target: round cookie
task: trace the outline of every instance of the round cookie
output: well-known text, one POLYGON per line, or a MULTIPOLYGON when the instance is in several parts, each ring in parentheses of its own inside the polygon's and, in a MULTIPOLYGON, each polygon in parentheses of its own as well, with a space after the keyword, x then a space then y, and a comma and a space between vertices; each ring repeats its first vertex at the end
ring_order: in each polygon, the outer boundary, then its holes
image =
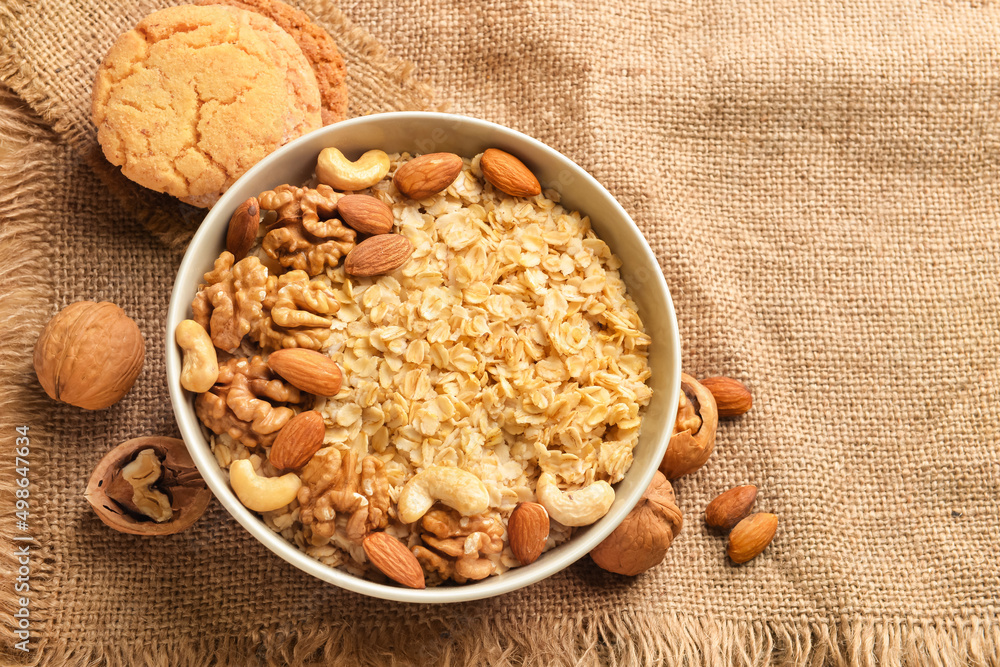
POLYGON ((197 0, 198 5, 226 5, 258 13, 274 21, 294 39, 314 69, 323 105, 322 115, 324 126, 345 119, 347 112, 347 96, 346 71, 343 59, 332 37, 324 30, 310 21, 308 15, 278 0, 197 0))
POLYGON ((109 51, 98 72, 93 91, 92 114, 104 154, 128 178, 151 189, 168 193, 196 206, 209 207, 240 175, 281 145, 321 125, 319 90, 312 69, 293 39, 266 16, 230 7, 185 5, 161 10, 146 17, 132 30, 122 35, 109 51))

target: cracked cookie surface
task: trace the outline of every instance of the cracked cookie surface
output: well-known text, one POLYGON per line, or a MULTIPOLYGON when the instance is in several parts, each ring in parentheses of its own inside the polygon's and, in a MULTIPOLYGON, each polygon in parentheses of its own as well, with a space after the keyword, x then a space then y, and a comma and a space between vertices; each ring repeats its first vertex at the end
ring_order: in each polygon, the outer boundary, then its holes
POLYGON ((323 106, 322 113, 323 124, 328 125, 346 118, 348 98, 345 64, 333 38, 322 28, 312 22, 307 14, 278 0, 197 0, 198 5, 225 5, 259 13, 272 20, 293 37, 312 66, 319 86, 323 106))
POLYGON ((312 68, 293 39, 272 21, 258 14, 226 6, 187 6, 167 8, 149 15, 113 44, 100 68, 94 85, 92 113, 104 155, 130 179, 150 189, 166 192, 196 206, 209 207, 242 174, 277 147, 321 125, 319 89, 312 68))

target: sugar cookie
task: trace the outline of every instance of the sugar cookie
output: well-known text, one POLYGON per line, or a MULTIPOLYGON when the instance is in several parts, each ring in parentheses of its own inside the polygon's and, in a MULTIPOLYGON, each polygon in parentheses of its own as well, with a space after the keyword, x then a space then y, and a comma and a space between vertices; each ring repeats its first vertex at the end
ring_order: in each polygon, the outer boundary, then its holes
POLYGON ((209 207, 245 171, 283 144, 321 125, 319 89, 312 68, 291 36, 263 15, 230 7, 185 5, 161 10, 146 17, 112 46, 99 70, 93 89, 92 115, 105 156, 130 179, 153 190, 170 194, 196 206, 209 207))

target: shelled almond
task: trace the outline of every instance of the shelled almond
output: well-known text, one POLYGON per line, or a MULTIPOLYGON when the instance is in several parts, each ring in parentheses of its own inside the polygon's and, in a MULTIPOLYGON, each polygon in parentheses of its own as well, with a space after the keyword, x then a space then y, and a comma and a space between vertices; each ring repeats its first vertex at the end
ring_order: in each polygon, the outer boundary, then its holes
POLYGON ((290 348, 275 351, 268 356, 267 363, 270 369, 298 389, 319 396, 334 396, 340 389, 343 376, 338 365, 326 355, 312 350, 297 348, 290 348))
POLYGON ((422 567, 417 559, 409 549, 398 539, 384 532, 373 532, 363 539, 363 548, 369 560, 384 574, 391 579, 409 588, 418 589, 425 589, 425 579, 422 567))
POLYGON ((778 520, 776 515, 768 513, 756 513, 745 518, 737 524, 730 534, 727 552, 734 563, 741 564, 751 560, 763 552, 773 539, 777 530, 778 520))
POLYGON ((277 470, 297 470, 304 466, 322 446, 325 434, 325 427, 322 415, 313 409, 301 413, 292 418, 280 431, 271 448, 268 457, 277 470))
POLYGON ((400 166, 394 175, 393 182, 401 193, 415 200, 421 200, 438 193, 447 188, 456 178, 461 171, 463 166, 462 158, 452 153, 433 153, 419 156, 400 166))
POLYGON ((712 377, 701 380, 701 384, 709 390, 715 399, 719 417, 734 417, 747 413, 752 407, 753 399, 749 389, 739 381, 728 377, 712 377))
POLYGON ((515 556, 522 565, 527 565, 538 559, 544 549, 549 533, 550 527, 548 514, 543 506, 537 503, 529 502, 522 502, 517 505, 508 520, 508 537, 510 546, 515 556))
POLYGON ((256 197, 251 197, 237 207, 232 216, 228 227, 226 241, 226 249, 234 255, 235 260, 241 260, 247 255, 257 237, 260 223, 261 211, 259 203, 256 197))
POLYGON ((504 151, 494 148, 486 150, 482 155, 480 165, 484 178, 496 188, 509 195, 517 197, 527 197, 541 194, 541 187, 537 178, 518 158, 504 151))
POLYGON ((344 262, 344 270, 349 274, 355 276, 366 277, 387 274, 403 265, 413 253, 413 247, 411 243, 406 237, 396 234, 383 234, 368 238, 355 246, 348 254, 344 262))
POLYGON ((391 208, 386 204, 372 196, 352 194, 342 197, 337 203, 338 211, 343 221, 349 226, 359 232, 373 235, 388 234, 393 228, 393 213, 391 208))
POLYGON ((745 485, 730 489, 716 497, 705 509, 706 524, 714 528, 729 531, 750 513, 757 496, 757 487, 752 485, 745 485))

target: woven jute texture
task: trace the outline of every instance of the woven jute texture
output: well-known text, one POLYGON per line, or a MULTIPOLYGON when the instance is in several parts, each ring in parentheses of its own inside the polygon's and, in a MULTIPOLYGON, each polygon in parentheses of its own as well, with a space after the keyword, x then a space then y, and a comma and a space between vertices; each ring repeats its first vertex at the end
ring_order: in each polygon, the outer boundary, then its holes
POLYGON ((92 75, 113 38, 155 7, 152 3, 9 0, 0 7, 0 77, 13 92, 0 98, 0 134, 15 150, 0 165, 0 569, 0 655, 5 663, 51 665, 505 665, 1000 665, 1000 10, 991 2, 701 0, 470 3, 458 0, 371 0, 335 7, 320 1, 300 5, 333 33, 348 59, 352 114, 438 106, 499 122, 533 135, 576 160, 615 194, 641 227, 659 259, 678 312, 685 370, 697 376, 731 375, 750 385, 756 402, 749 415, 721 425, 716 453, 701 471, 675 485, 686 525, 661 566, 633 580, 609 575, 586 560, 528 589, 478 603, 432 607, 406 606, 368 599, 319 583, 267 552, 215 503, 195 528, 175 537, 145 539, 114 533, 96 519, 81 495, 90 471, 108 448, 132 436, 176 433, 164 384, 163 327, 172 278, 200 213, 119 182, 95 152, 87 111, 92 75), (89 413, 48 401, 33 378, 29 352, 42 323, 60 307, 81 298, 115 301, 136 319, 147 338, 147 364, 127 399, 105 412, 89 413), (699 515, 714 495, 741 482, 759 485, 758 508, 781 517, 777 538, 763 556, 740 568, 726 563, 724 538, 706 531, 699 515), (27 532, 14 525, 14 427, 30 426, 30 518, 27 532), (30 654, 14 649, 19 604, 17 536, 30 536, 30 654))

